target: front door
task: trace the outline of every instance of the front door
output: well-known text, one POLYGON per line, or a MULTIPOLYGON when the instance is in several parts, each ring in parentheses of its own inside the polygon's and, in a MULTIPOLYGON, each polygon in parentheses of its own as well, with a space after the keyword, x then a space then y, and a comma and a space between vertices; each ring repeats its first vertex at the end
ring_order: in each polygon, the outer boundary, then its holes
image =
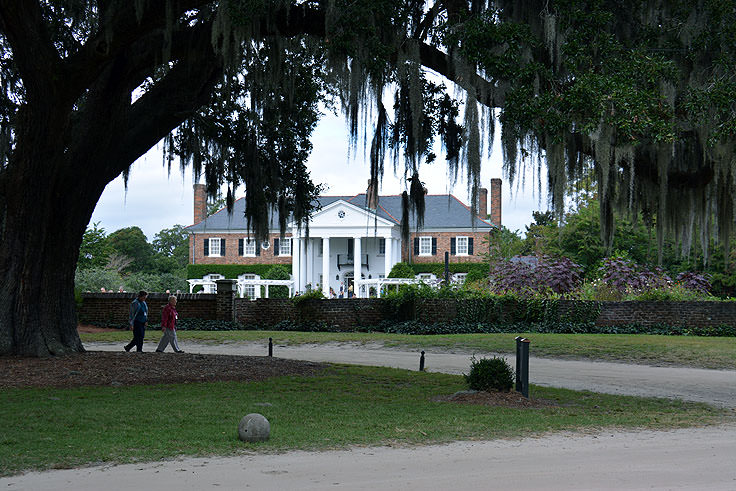
POLYGON ((354 289, 354 277, 352 272, 347 272, 349 273, 345 273, 344 279, 345 287, 345 297, 350 299, 353 295, 354 289))

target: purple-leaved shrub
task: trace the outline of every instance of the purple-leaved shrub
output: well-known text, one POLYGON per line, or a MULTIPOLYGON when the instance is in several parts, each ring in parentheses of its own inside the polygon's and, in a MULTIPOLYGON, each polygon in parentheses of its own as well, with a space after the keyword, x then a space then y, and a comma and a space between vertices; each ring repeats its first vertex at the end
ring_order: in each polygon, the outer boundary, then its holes
POLYGON ((490 281, 491 290, 498 293, 504 293, 511 292, 521 294, 534 294, 552 292, 559 294, 566 294, 576 289, 580 284, 582 267, 565 257, 561 258, 552 258, 544 255, 536 264, 522 261, 506 260, 495 261, 491 264, 490 281))
POLYGON ((676 281, 683 287, 689 290, 705 294, 709 293, 711 288, 710 277, 707 273, 703 274, 692 272, 682 272, 676 277, 676 281))
POLYGON ((655 268, 650 270, 643 266, 639 265, 628 259, 620 257, 612 257, 603 259, 603 264, 599 269, 602 281, 609 286, 619 291, 637 291, 665 287, 671 283, 670 277, 660 268, 655 268))

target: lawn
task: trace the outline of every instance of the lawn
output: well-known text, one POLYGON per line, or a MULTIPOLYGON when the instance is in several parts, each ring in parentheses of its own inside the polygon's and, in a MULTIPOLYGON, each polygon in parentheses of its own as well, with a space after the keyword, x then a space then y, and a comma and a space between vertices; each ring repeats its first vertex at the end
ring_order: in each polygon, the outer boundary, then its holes
POLYGON ((554 402, 552 407, 518 409, 431 401, 432 396, 452 394, 465 388, 462 377, 382 368, 334 366, 316 376, 280 377, 261 382, 225 382, 146 386, 4 389, 0 394, 0 417, 4 421, 0 436, 0 474, 8 476, 29 469, 67 468, 90 464, 161 460, 181 455, 230 455, 245 452, 270 452, 297 449, 341 448, 352 445, 401 444, 423 444, 475 439, 516 438, 558 431, 587 431, 605 428, 671 428, 734 421, 727 411, 700 404, 661 399, 647 399, 531 386, 531 396, 554 402), (263 413, 271 423, 271 440, 257 444, 245 444, 236 439, 237 424, 241 417, 250 412, 263 413))
MULTIPOLYGON (((194 341, 208 343, 255 342, 266 344, 270 336, 279 344, 342 343, 375 344, 390 348, 429 349, 443 349, 449 352, 460 352, 475 353, 481 352, 511 354, 515 348, 513 337, 520 335, 531 338, 531 356, 625 362, 655 365, 666 365, 721 369, 736 369, 736 338, 680 336, 586 334, 468 334, 448 335, 407 335, 376 333, 339 333, 276 331, 179 331, 181 341, 194 341)), ((127 341, 131 336, 129 332, 107 332, 81 335, 83 341, 127 341)), ((152 340, 160 334, 154 332, 146 335, 152 340)))

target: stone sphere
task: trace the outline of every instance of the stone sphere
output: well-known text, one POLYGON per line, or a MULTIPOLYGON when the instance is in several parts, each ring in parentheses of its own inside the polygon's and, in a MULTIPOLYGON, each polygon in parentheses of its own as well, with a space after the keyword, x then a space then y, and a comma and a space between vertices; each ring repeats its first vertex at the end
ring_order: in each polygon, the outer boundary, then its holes
POLYGON ((256 413, 251 413, 242 418, 238 426, 238 435, 240 440, 247 442, 255 442, 268 440, 270 435, 270 423, 263 415, 256 413))

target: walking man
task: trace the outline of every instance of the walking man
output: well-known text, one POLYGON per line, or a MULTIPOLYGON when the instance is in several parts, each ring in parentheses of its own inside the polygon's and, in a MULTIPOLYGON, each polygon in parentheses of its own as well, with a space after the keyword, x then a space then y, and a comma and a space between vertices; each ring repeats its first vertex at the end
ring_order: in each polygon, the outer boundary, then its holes
POLYGON ((179 348, 176 333, 176 323, 178 319, 178 314, 176 310, 177 298, 176 296, 169 296, 168 303, 164 308, 162 314, 162 319, 161 323, 162 327, 162 337, 155 352, 163 352, 170 343, 175 353, 183 353, 183 351, 179 348))
POLYGON ((129 321, 130 327, 133 331, 133 338, 131 342, 124 347, 125 351, 129 351, 134 346, 136 346, 138 352, 142 352, 143 343, 148 317, 148 307, 146 301, 148 293, 142 289, 138 294, 137 298, 131 303, 130 308, 129 321))

